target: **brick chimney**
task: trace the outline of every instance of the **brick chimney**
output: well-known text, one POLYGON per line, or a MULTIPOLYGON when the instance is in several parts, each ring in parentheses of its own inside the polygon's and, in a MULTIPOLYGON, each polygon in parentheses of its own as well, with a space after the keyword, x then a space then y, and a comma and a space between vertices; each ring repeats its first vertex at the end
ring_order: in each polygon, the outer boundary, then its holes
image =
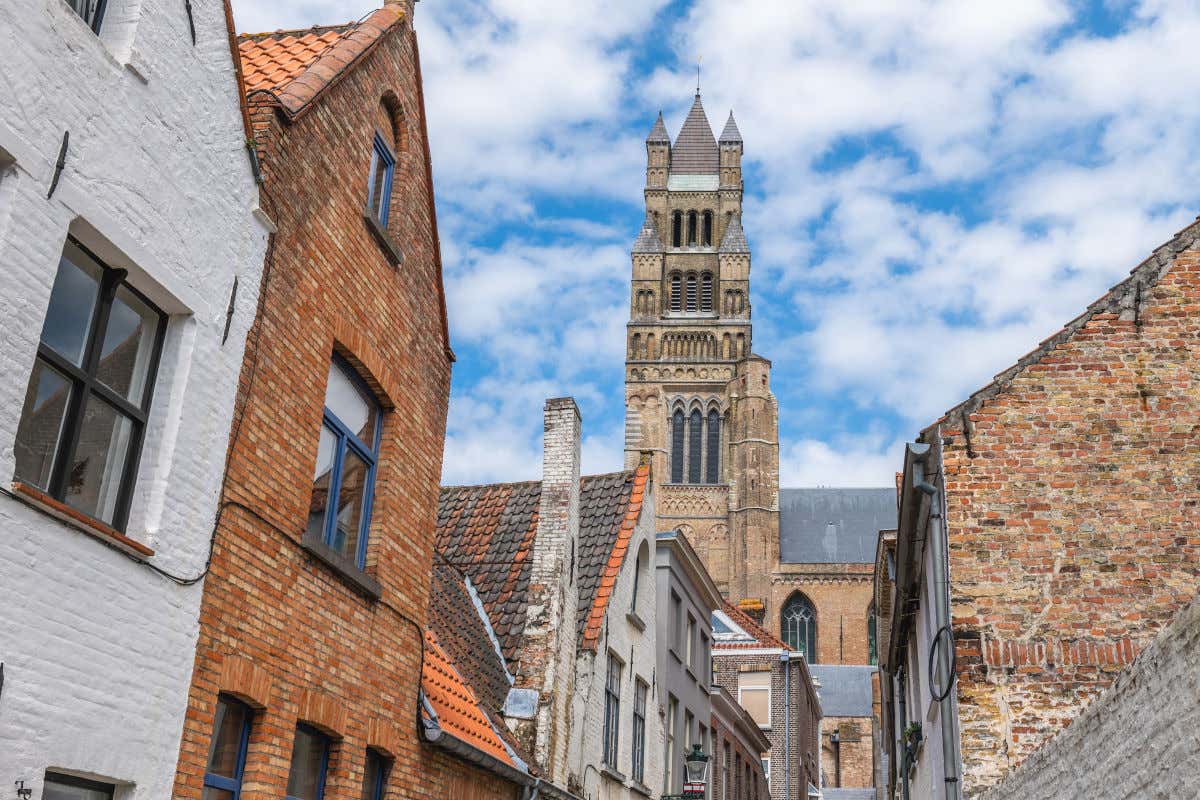
POLYGON ((544 407, 543 474, 537 528, 533 549, 526 624, 519 655, 519 685, 539 691, 534 756, 548 770, 551 781, 566 786, 569 719, 575 672, 577 585, 576 576, 579 527, 580 487, 581 418, 573 397, 547 399, 544 407))

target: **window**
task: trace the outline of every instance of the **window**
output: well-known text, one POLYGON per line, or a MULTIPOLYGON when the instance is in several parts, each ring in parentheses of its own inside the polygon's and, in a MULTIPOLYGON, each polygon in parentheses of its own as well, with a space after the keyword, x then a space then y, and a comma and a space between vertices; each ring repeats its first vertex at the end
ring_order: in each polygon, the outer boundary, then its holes
POLYGON ((701 680, 711 684, 713 679, 710 652, 710 643, 708 635, 702 632, 700 636, 701 645, 699 654, 701 661, 698 671, 701 680))
POLYGON ((55 279, 15 441, 15 479, 38 489, 73 508, 116 529, 125 530, 167 317, 125 282, 125 271, 108 268, 73 240, 67 240, 55 279))
POLYGON ((687 213, 687 246, 695 246, 697 242, 697 214, 694 210, 687 213))
POLYGON ((322 800, 329 755, 329 738, 310 726, 301 723, 297 725, 292 754, 286 796, 288 800, 322 800))
POLYGON ((711 272, 705 272, 701 274, 699 310, 704 313, 711 313, 713 310, 714 280, 711 272))
POLYGON ((680 247, 682 243, 682 211, 674 211, 672 217, 672 243, 674 247, 680 247))
POLYGON ((338 553, 353 561, 360 570, 364 566, 380 430, 381 409, 369 389, 340 357, 334 356, 329 370, 323 422, 321 429, 308 526, 309 532, 338 553))
POLYGON ((683 483, 685 428, 685 416, 682 409, 678 409, 673 413, 672 424, 672 432, 671 483, 683 483))
POLYGON ((646 569, 648 558, 648 546, 644 541, 639 551, 635 563, 635 571, 632 589, 632 594, 631 611, 637 613, 641 582, 643 573, 646 569))
POLYGON ((768 789, 770 785, 771 765, 770 757, 764 756, 761 759, 761 763, 764 776, 767 782, 768 789))
POLYGON ((771 728, 770 706, 771 678, 771 671, 761 671, 759 672, 746 672, 738 674, 738 702, 750 715, 761 728, 771 728))
POLYGON ((686 276, 685 283, 685 310, 690 313, 694 313, 698 311, 698 291, 697 274, 693 272, 689 272, 686 276))
POLYGON ((699 409, 693 409, 690 415, 688 436, 689 440, 688 455, 689 460, 688 467, 688 482, 695 484, 701 483, 701 468, 702 446, 703 437, 702 433, 703 417, 699 409))
POLYGON ((387 228, 395 160, 395 157, 382 137, 377 133, 374 138, 370 168, 369 183, 368 208, 382 227, 387 228))
POLYGON ((678 713, 678 701, 672 694, 668 698, 664 760, 666 767, 664 771, 665 777, 664 794, 670 794, 675 785, 675 777, 678 773, 678 766, 676 762, 676 721, 678 713))
POLYGON ((216 707, 207 765, 205 773, 202 800, 239 800, 241 793, 241 786, 252 715, 251 709, 244 703, 224 695, 219 695, 216 707))
POLYGON ((45 777, 42 798, 46 800, 112 800, 114 796, 115 786, 111 784, 50 772, 46 772, 45 777))
POLYGON ((603 740, 603 763, 616 770, 617 763, 619 736, 620 690, 622 663, 610 653, 608 659, 605 693, 605 710, 603 740))
POLYGON ((685 753, 690 751, 690 746, 694 741, 694 714, 689 710, 685 710, 683 722, 682 740, 685 745, 685 753))
POLYGON ((366 755, 362 800, 383 800, 388 768, 388 763, 378 752, 368 749, 366 755))
POLYGON ((810 602, 803 594, 795 593, 787 602, 781 614, 781 627, 784 641, 795 651, 803 653, 808 663, 816 663, 816 614, 810 602))
POLYGON ((702 242, 704 246, 711 246, 713 243, 713 215, 712 211, 707 210, 703 212, 702 221, 702 242))
POLYGON ((727 740, 724 745, 722 775, 721 783, 722 787, 722 791, 720 800, 731 800, 730 795, 730 778, 732 767, 731 748, 730 744, 727 740))
POLYGON ((635 700, 633 712, 632 760, 631 770, 633 779, 640 783, 644 781, 644 764, 646 708, 648 689, 647 684, 638 678, 635 684, 635 700))
POLYGON ((106 6, 106 0, 67 0, 68 5, 84 20, 95 33, 99 34, 106 6))
POLYGON ((690 612, 687 615, 686 640, 684 644, 685 656, 685 664, 694 671, 696 667, 694 659, 695 655, 695 646, 696 620, 690 612))
POLYGON ((720 442, 721 422, 719 412, 714 408, 709 411, 707 419, 707 457, 705 467, 705 482, 711 484, 720 483, 720 442))
POLYGON ((670 299, 669 308, 671 312, 681 312, 683 308, 682 291, 682 275, 678 272, 673 272, 670 276, 670 299))
POLYGON ((682 605, 681 598, 672 590, 671 597, 671 639, 672 645, 678 655, 682 652, 682 605))
POLYGON ((868 664, 873 665, 877 665, 877 639, 875 606, 873 601, 868 610, 867 615, 868 651, 868 664))

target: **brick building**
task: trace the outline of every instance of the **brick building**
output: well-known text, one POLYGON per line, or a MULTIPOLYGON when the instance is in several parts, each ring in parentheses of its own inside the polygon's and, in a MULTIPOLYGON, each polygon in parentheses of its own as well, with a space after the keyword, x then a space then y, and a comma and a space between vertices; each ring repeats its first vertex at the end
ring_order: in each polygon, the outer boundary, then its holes
POLYGON ((1194 497, 1200 474, 1200 409, 1195 388, 1199 377, 1200 223, 1193 223, 1164 245, 1085 312, 924 431, 906 453, 895 547, 894 588, 887 655, 882 662, 894 700, 887 742, 895 769, 904 749, 896 740, 908 719, 927 721, 911 778, 935 797, 945 796, 945 778, 960 778, 964 796, 972 797, 999 780, 1081 712, 1196 593, 1200 559, 1200 509, 1194 497), (956 685, 947 690, 948 638, 942 633, 934 667, 936 693, 927 686, 931 645, 946 624, 953 630, 957 654, 956 685), (948 698, 934 710, 931 696, 945 691, 948 698))
POLYGON ((245 144, 248 132, 239 109, 230 36, 221 2, 195 4, 190 18, 183 5, 116 0, 98 3, 0 1, 0 43, 7 63, 0 105, 0 370, 0 638, 0 781, 4 796, 71 797, 117 791, 123 800, 156 800, 170 796, 194 649, 203 570, 215 516, 247 331, 252 321, 268 233, 245 144))
MULTIPOLYGON (((714 135, 698 95, 673 142, 660 113, 646 141, 645 221, 632 246, 631 290, 625 366, 625 465, 633 465, 646 450, 653 454, 659 530, 677 530, 689 540, 723 595, 812 662, 865 666, 873 662, 869 631, 873 545, 879 528, 893 524, 896 498, 892 489, 799 489, 779 487, 778 404, 770 386, 771 362, 753 352, 750 295, 751 249, 742 226, 742 136, 731 113, 719 137, 714 135)), ((872 774, 847 763, 838 769, 855 785, 872 785, 872 774)))
MULTIPOLYGON (((241 380, 223 497, 200 614, 200 630, 173 797, 221 796, 240 790, 241 798, 447 797, 462 766, 419 741, 416 731, 434 526, 452 355, 448 343, 418 55, 409 2, 378 9, 358 23, 302 31, 242 36, 238 40, 255 142, 262 170, 264 207, 275 226, 241 380)), ((477 782, 471 798, 512 798, 511 786, 477 782)), ((441 668, 434 648, 426 669, 441 668)))
POLYGON ((542 794, 594 798, 643 798, 656 791, 662 774, 660 709, 664 684, 656 672, 655 586, 652 571, 654 503, 648 464, 606 475, 580 476, 581 420, 571 397, 546 402, 543 475, 541 481, 442 488, 436 544, 440 556, 468 577, 491 624, 509 679, 505 694, 494 693, 489 711, 502 719, 543 780, 542 794))
POLYGON ((769 784, 770 796, 775 799, 816 797, 821 789, 821 756, 822 702, 803 655, 793 650, 732 604, 726 602, 713 613, 713 682, 741 704, 766 736, 768 748, 758 753, 769 784))
POLYGON ((770 741, 754 719, 729 691, 715 683, 710 689, 712 748, 708 778, 709 796, 715 800, 767 800, 771 797, 766 770, 770 762, 762 756, 770 750, 770 741))

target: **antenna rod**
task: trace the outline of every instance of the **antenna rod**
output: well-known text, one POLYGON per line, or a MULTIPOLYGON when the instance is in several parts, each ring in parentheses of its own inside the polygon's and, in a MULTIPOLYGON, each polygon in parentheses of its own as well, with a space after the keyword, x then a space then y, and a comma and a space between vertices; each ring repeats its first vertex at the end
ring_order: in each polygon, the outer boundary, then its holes
POLYGON ((700 88, 701 66, 702 56, 698 57, 697 64, 697 79, 696 94, 699 95, 700 93, 700 88))

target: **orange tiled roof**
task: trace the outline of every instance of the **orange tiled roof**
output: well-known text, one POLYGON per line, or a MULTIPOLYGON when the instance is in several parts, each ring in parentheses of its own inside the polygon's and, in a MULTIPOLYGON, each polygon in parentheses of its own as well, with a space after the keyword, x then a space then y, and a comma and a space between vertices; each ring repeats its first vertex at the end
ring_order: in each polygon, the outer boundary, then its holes
POLYGON ((750 642, 722 641, 717 644, 720 649, 743 648, 778 648, 786 650, 791 649, 787 644, 758 624, 753 619, 727 600, 722 600, 722 611, 736 624, 756 641, 750 642))
POLYGON ((481 706, 472 688, 463 678, 439 642, 435 633, 428 629, 425 633, 425 650, 422 674, 422 691, 437 717, 437 723, 443 732, 510 766, 517 767, 504 743, 481 706))
POLYGON ((335 83, 382 40, 385 35, 397 27, 404 17, 398 7, 388 6, 375 11, 359 22, 300 30, 238 35, 238 44, 246 93, 269 92, 289 117, 295 117, 324 90, 335 83))
POLYGON ((597 647, 606 610, 629 547, 642 507, 650 470, 648 465, 642 464, 633 474, 633 478, 627 502, 623 509, 623 517, 602 570, 599 574, 599 583, 592 603, 586 615, 581 636, 581 646, 594 651, 597 647))

